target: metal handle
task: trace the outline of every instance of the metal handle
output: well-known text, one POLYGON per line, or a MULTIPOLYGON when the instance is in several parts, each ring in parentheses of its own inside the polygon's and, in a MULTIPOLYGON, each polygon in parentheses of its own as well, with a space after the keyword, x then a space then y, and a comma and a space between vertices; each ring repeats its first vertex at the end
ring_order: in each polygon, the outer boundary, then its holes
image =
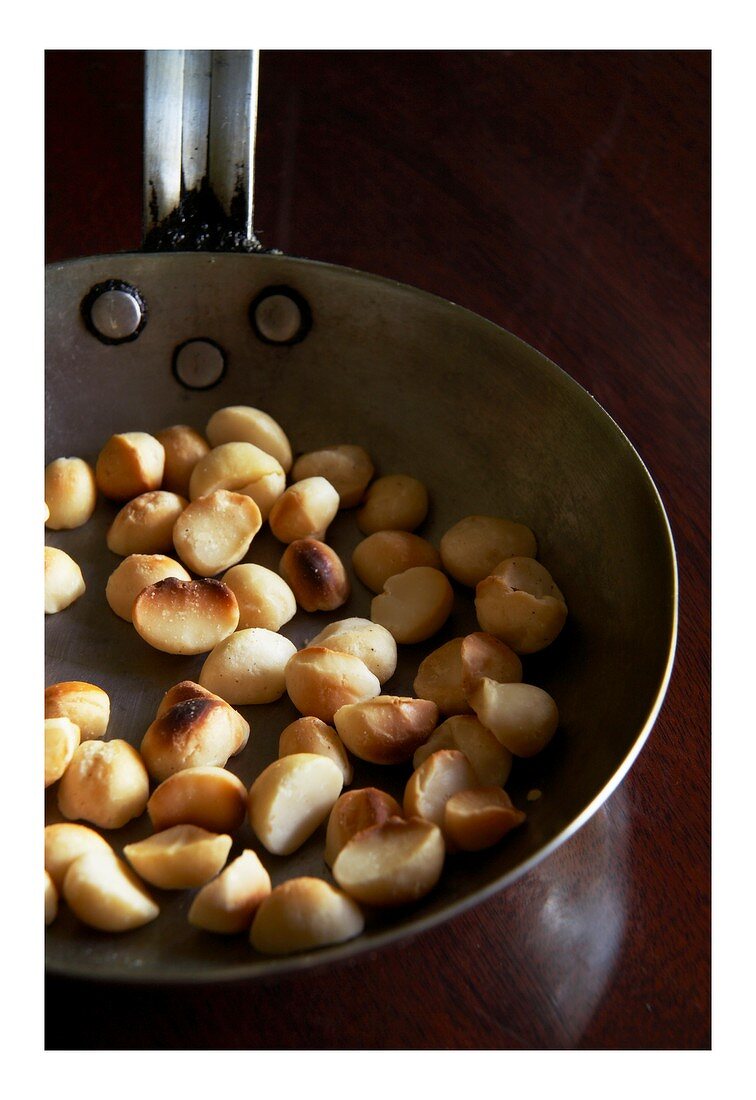
POLYGON ((145 83, 144 183, 144 246, 146 250, 235 251, 261 251, 253 226, 253 178, 259 60, 259 51, 238 51, 146 50, 145 83))

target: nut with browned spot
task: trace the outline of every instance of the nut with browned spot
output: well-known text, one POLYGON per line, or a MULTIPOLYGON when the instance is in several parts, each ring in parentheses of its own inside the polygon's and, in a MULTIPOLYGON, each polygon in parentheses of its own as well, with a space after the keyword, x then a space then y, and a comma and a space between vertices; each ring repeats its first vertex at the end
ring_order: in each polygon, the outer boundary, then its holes
POLYGON ((414 698, 379 695, 373 699, 343 706, 334 714, 334 723, 341 739, 350 751, 361 759, 378 764, 398 764, 410 759, 419 746, 428 739, 438 720, 438 709, 433 702, 414 698))
POLYGON ((224 766, 229 758, 240 750, 239 714, 223 700, 213 697, 194 696, 175 703, 160 714, 148 728, 141 743, 141 753, 151 776, 161 782, 185 768, 200 766, 224 766))
POLYGON ((360 831, 382 823, 392 817, 402 817, 402 809, 395 799, 388 793, 373 787, 344 792, 334 805, 329 816, 326 835, 325 860, 328 865, 332 866, 338 854, 347 842, 360 831))
POLYGON ((184 581, 169 577, 145 588, 134 601, 132 616, 134 627, 142 638, 155 648, 165 652, 177 654, 196 654, 208 652, 237 628, 239 617, 239 610, 235 596, 223 582, 213 579, 184 581))
POLYGON ((326 544, 314 538, 303 538, 291 542, 282 556, 280 565, 281 573, 291 588, 300 606, 309 612, 334 610, 344 604, 350 595, 350 583, 343 564, 337 553, 326 544))

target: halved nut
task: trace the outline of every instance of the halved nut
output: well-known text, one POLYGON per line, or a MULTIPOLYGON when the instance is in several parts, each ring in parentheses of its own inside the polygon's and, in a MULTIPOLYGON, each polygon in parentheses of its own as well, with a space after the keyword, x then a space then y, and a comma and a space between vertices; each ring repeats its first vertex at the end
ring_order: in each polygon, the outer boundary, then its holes
POLYGON ((78 681, 66 681, 50 685, 45 691, 45 718, 67 717, 79 727, 81 741, 101 738, 107 729, 110 713, 110 700, 108 694, 101 688, 91 683, 78 681))
POLYGON ((427 741, 414 754, 413 765, 416 769, 432 754, 442 749, 456 749, 463 753, 469 760, 477 779, 477 786, 504 786, 512 769, 512 753, 502 745, 491 731, 484 727, 475 714, 452 716, 438 726, 427 741))
POLYGON ((326 835, 325 860, 328 865, 332 866, 337 856, 346 843, 355 835, 365 829, 383 823, 391 817, 402 818, 402 809, 394 798, 387 793, 376 788, 371 787, 346 792, 342 794, 334 805, 329 816, 326 835))
POLYGON ((45 746, 44 753, 45 779, 45 788, 56 782, 62 777, 71 761, 80 742, 80 731, 78 726, 67 717, 58 717, 44 719, 45 746))
POLYGON ((396 670, 397 660, 397 646, 395 640, 388 630, 371 620, 357 617, 352 617, 329 624, 309 642, 309 646, 320 646, 338 652, 349 653, 361 659, 382 685, 391 678, 396 670))
POLYGON ((444 807, 443 832, 457 848, 463 851, 478 851, 495 845, 509 832, 525 820, 526 815, 514 807, 508 795, 500 787, 487 787, 460 791, 449 798, 444 807))
POLYGON ((344 565, 334 549, 316 538, 309 537, 295 540, 289 544, 281 559, 280 565, 281 573, 290 586, 300 606, 309 612, 334 610, 344 604, 350 595, 351 587, 344 565))
POLYGON ((162 889, 187 889, 203 885, 218 874, 224 865, 232 844, 230 835, 214 833, 192 824, 179 824, 171 827, 142 840, 125 846, 123 850, 124 856, 142 879, 162 889))
POLYGON ((44 556, 44 604, 45 614, 53 614, 65 609, 75 602, 87 590, 79 565, 65 552, 57 548, 46 546, 44 556))
POLYGON ((60 781, 58 792, 58 805, 63 816, 70 820, 83 819, 105 829, 119 828, 144 812, 149 794, 149 782, 146 768, 138 752, 125 740, 115 739, 110 741, 90 740, 80 743, 60 781))
POLYGON ((364 927, 364 918, 358 906, 341 891, 322 880, 309 877, 301 877, 286 881, 275 888, 259 907, 252 925, 250 937, 253 947, 262 954, 283 955, 318 948, 345 941, 361 934, 364 927))
POLYGON ((269 703, 281 697, 285 690, 285 669, 290 659, 297 652, 296 645, 279 633, 262 628, 250 628, 234 632, 215 646, 204 662, 199 679, 201 685, 233 705, 247 705, 269 703))
POLYGON ((352 780, 353 770, 344 746, 335 730, 330 726, 314 716, 308 716, 297 719, 287 726, 280 735, 278 756, 282 757, 300 753, 312 753, 325 756, 333 761, 341 769, 344 784, 348 785, 352 780))
POLYGON ((112 435, 100 452, 96 462, 95 475, 97 485, 104 496, 116 501, 125 501, 151 490, 159 489, 163 478, 165 459, 164 448, 155 437, 147 433, 136 431, 112 435))
POLYGON ((529 757, 541 751, 550 741, 557 729, 559 720, 557 705, 552 697, 545 691, 537 686, 519 683, 501 684, 484 677, 470 696, 470 702, 482 724, 491 731, 504 746, 516 756, 529 757))
POLYGON ((271 509, 269 519, 271 531, 281 542, 290 543, 296 540, 311 537, 322 540, 328 527, 338 512, 340 500, 337 490, 323 477, 309 477, 293 484, 280 496, 271 509))
POLYGON ((170 552, 173 547, 173 530, 176 522, 189 503, 184 497, 162 490, 155 490, 138 495, 126 503, 117 514, 107 532, 106 540, 109 551, 124 557, 133 554, 158 554, 170 552))
POLYGON ((439 552, 426 540, 408 531, 380 530, 363 539, 353 550, 352 565, 359 580, 375 593, 381 593, 388 578, 413 567, 424 566, 441 569, 442 564, 439 552))
POLYGON ((253 783, 248 796, 249 821, 257 837, 270 852, 277 855, 288 855, 301 846, 326 818, 342 789, 343 773, 336 763, 320 754, 299 753, 280 758, 267 767, 253 783))
POLYGON ((271 879, 254 851, 247 849, 225 867, 218 876, 205 884, 194 898, 188 914, 189 923, 198 928, 221 934, 235 934, 249 929, 254 915, 262 902, 271 892, 271 879))
POLYGON ((431 754, 414 772, 406 786, 403 803, 404 815, 408 817, 419 817, 433 822, 443 829, 445 804, 453 795, 477 786, 477 777, 467 757, 456 749, 442 749, 431 754))
POLYGON ((222 580, 236 596, 240 612, 239 629, 258 627, 276 631, 293 618, 297 610, 296 597, 284 579, 270 569, 254 563, 243 563, 234 566, 223 575, 222 580))
POLYGON ((243 558, 262 524, 260 508, 249 496, 221 489, 196 499, 184 509, 173 528, 173 543, 180 558, 194 572, 206 577, 213 576, 231 567, 243 558))
POLYGON ((452 610, 454 598, 452 587, 443 573, 431 567, 418 566, 392 576, 386 581, 383 592, 371 601, 371 619, 389 630, 398 643, 412 644, 423 641, 435 634, 443 626, 452 610))
POLYGON ((169 577, 190 582, 191 576, 181 564, 170 557, 160 554, 131 554, 120 563, 109 577, 106 588, 106 599, 112 610, 125 621, 132 622, 132 611, 135 598, 147 587, 169 577))
POLYGON ((217 697, 203 697, 194 695, 172 705, 162 712, 148 728, 141 743, 141 753, 151 776, 160 782, 187 768, 204 766, 223 767, 229 758, 240 750, 246 742, 245 727, 248 735, 249 726, 233 708, 217 697))
POLYGON ((63 895, 70 908, 79 919, 93 928, 111 932, 127 931, 149 923, 159 915, 159 908, 138 878, 128 866, 114 854, 91 851, 71 862, 66 874, 63 885, 63 895))
POLYGON ((243 486, 251 490, 255 485, 271 487, 278 484, 280 494, 285 486, 285 473, 280 462, 271 454, 248 441, 228 441, 214 446, 212 450, 196 463, 190 479, 190 497, 192 501, 219 490, 242 491, 243 486))
POLYGON ((357 522, 361 531, 368 535, 381 530, 401 530, 412 531, 422 523, 428 513, 429 501, 426 487, 416 478, 402 474, 383 476, 374 481, 367 491, 362 508, 357 513, 357 522))
POLYGON ((440 878, 445 856, 445 844, 441 830, 432 822, 417 817, 407 821, 397 818, 390 818, 385 822, 360 831, 350 839, 340 851, 333 865, 333 875, 340 887, 359 902, 380 907, 398 906, 417 901, 431 891, 440 878))
POLYGON ((328 723, 332 721, 336 711, 344 705, 364 701, 380 694, 381 685, 377 678, 359 658, 347 653, 339 653, 320 646, 309 646, 295 654, 288 663, 285 673, 286 688, 292 703, 305 716, 313 715, 328 723))
POLYGON ((179 824, 191 824, 216 833, 233 833, 241 827, 246 817, 247 791, 240 779, 228 770, 215 766, 198 766, 181 770, 162 782, 151 795, 146 808, 154 829, 156 833, 179 824))
POLYGON ((568 612, 565 600, 550 574, 540 563, 531 558, 513 557, 501 562, 476 588, 475 607, 480 627, 507 643, 516 653, 529 654, 539 651, 552 643, 561 631, 566 621, 568 612))
POLYGON ((503 518, 485 515, 471 515, 459 521, 444 534, 439 545, 444 569, 460 583, 473 587, 492 572, 497 565, 506 558, 518 555, 534 558, 537 548, 534 534, 526 525, 503 518))
POLYGON ((156 433, 155 437, 164 448, 165 460, 162 488, 185 498, 189 498, 189 486, 191 474, 197 462, 210 451, 209 445, 199 432, 187 425, 174 425, 156 433))
POLYGON ((206 427, 206 435, 214 448, 228 442, 242 441, 250 443, 276 458, 287 474, 292 465, 292 450, 285 432, 278 422, 267 413, 254 407, 237 405, 225 407, 215 412, 211 417, 206 427))
POLYGON ((430 654, 421 663, 413 685, 415 693, 420 697, 434 701, 442 714, 453 715, 473 712, 466 697, 483 675, 499 681, 519 681, 522 677, 522 664, 516 654, 504 643, 490 635, 483 633, 475 633, 462 638, 452 639, 430 654))
POLYGON ((46 826, 44 833, 44 864, 58 891, 61 892, 66 872, 73 861, 83 855, 93 851, 113 855, 113 849, 101 835, 89 827, 69 822, 63 822, 46 826))
POLYGON ((45 500, 48 510, 48 515, 45 522, 46 527, 53 530, 65 530, 78 528, 90 519, 94 511, 96 503, 96 484, 93 470, 83 459, 76 457, 62 457, 52 461, 45 469, 44 488, 45 500))
POLYGON ((58 892, 54 883, 49 873, 45 869, 44 874, 44 903, 45 925, 49 925, 54 921, 58 911, 58 892))
POLYGON ((184 581, 169 577, 145 588, 135 599, 132 610, 133 624, 140 636, 156 649, 173 654, 197 654, 210 651, 223 639, 234 632, 238 624, 239 612, 237 601, 230 589, 220 581, 211 579, 184 581))
POLYGON ((356 506, 361 500, 366 488, 374 474, 374 466, 370 457, 366 450, 359 445, 341 444, 306 453, 300 456, 293 465, 291 475, 294 482, 313 476, 322 476, 331 483, 340 496, 340 508, 344 509, 356 506))
POLYGON ((334 723, 341 739, 349 750, 361 759, 378 764, 397 764, 410 759, 418 747, 428 739, 438 721, 438 710, 435 704, 426 700, 403 697, 380 695, 373 699, 343 706, 334 714, 334 723))

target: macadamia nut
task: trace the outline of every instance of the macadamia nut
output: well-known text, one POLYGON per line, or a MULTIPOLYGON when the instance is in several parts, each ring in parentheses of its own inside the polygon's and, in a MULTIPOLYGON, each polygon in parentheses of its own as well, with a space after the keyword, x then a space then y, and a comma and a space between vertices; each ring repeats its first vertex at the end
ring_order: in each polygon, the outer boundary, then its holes
POLYGON ((78 681, 67 681, 50 685, 45 691, 45 718, 67 717, 79 727, 81 741, 101 739, 107 728, 110 715, 110 700, 108 694, 102 688, 90 683, 78 681))
POLYGON ((427 700, 380 695, 370 700, 344 706, 334 714, 334 723, 341 739, 349 750, 361 759, 379 764, 398 764, 410 759, 418 747, 428 739, 438 720, 438 710, 435 704, 427 700))
POLYGON ((289 543, 310 537, 322 540, 328 527, 339 510, 339 493, 324 477, 310 477, 289 486, 273 506, 269 515, 269 522, 272 533, 282 542, 289 543))
POLYGON ((349 653, 361 659, 382 685, 391 678, 396 670, 397 660, 397 644, 389 631, 368 619, 354 617, 337 621, 324 628, 308 645, 319 646, 338 652, 349 653))
POLYGON ((194 695, 177 702, 162 711, 150 725, 141 743, 141 754, 151 776, 161 782, 186 768, 201 767, 223 767, 231 756, 239 752, 246 742, 250 725, 224 700, 209 696, 194 695))
POLYGON ((369 455, 362 447, 355 445, 343 444, 329 447, 301 455, 294 464, 291 472, 292 480, 296 482, 314 476, 322 476, 330 482, 339 494, 341 509, 354 507, 360 502, 367 487, 374 474, 374 467, 369 455))
POLYGON ((427 490, 423 484, 415 478, 402 474, 383 476, 375 480, 366 492, 363 505, 357 513, 357 522, 361 531, 368 535, 381 530, 399 530, 412 531, 420 525, 426 517, 429 505, 427 490))
POLYGON ((280 565, 281 571, 302 608, 309 612, 334 610, 344 604, 350 595, 350 583, 344 566, 336 552, 328 545, 314 538, 303 538, 291 542, 282 556, 280 565))
POLYGON ((66 717, 46 718, 44 722, 45 747, 44 752, 45 782, 45 788, 58 781, 64 774, 73 757, 74 753, 80 742, 80 734, 79 727, 66 717))
POLYGON ((143 840, 124 846, 124 855, 136 872, 147 882, 162 889, 187 889, 203 885, 220 872, 225 863, 232 844, 232 838, 224 834, 215 834, 192 824, 181 824, 166 829, 143 840))
POLYGON ((258 627, 276 631, 292 619, 297 609, 296 598, 288 584, 276 573, 258 564, 244 563, 233 567, 224 574, 222 579, 235 595, 239 606, 239 629, 258 627))
POLYGON ((115 739, 110 741, 88 740, 79 745, 60 782, 58 790, 58 805, 63 816, 70 820, 83 819, 105 829, 119 828, 144 812, 149 794, 149 782, 146 768, 138 752, 125 740, 115 739))
POLYGON ((44 876, 45 881, 44 892, 44 903, 45 925, 49 925, 55 920, 58 910, 58 892, 52 879, 48 872, 45 869, 44 876))
POLYGON ((150 434, 136 431, 116 434, 111 437, 100 452, 96 463, 95 474, 97 485, 105 497, 116 501, 126 501, 143 493, 160 488, 164 474, 165 454, 163 446, 150 434))
POLYGON ((476 633, 465 637, 452 639, 430 654, 421 662, 413 687, 418 696, 435 702, 441 713, 449 715, 471 713, 472 709, 467 700, 467 696, 481 677, 486 676, 499 681, 519 681, 522 677, 522 665, 518 656, 504 643, 488 634, 476 633))
POLYGON ((526 815, 514 807, 508 795, 498 786, 464 790, 455 794, 447 800, 444 807, 443 830, 451 843, 458 849, 464 851, 478 851, 495 845, 510 831, 524 821, 526 815))
POLYGON ((359 658, 347 653, 340 653, 317 646, 310 646, 294 655, 290 660, 285 671, 286 688, 293 705, 305 716, 312 715, 328 723, 332 721, 336 711, 346 704, 364 701, 378 695, 381 687, 379 680, 359 658))
POLYGON ((271 892, 271 880, 255 852, 247 848, 243 853, 225 867, 218 876, 203 886, 193 900, 188 916, 189 923, 198 928, 221 934, 235 934, 249 929, 254 915, 262 902, 271 892))
POLYGON ((419 817, 433 822, 443 829, 444 812, 446 803, 454 794, 477 786, 477 778, 466 756, 457 750, 443 749, 430 755, 414 772, 405 788, 403 806, 405 818, 419 817))
POLYGON ((214 833, 232 833, 241 827, 246 817, 247 791, 243 783, 231 772, 216 766, 197 766, 178 771, 160 784, 151 795, 146 807, 155 833, 179 824, 193 824, 214 833))
POLYGON ((388 578, 413 567, 424 566, 441 569, 441 559, 439 553, 428 541, 408 531, 380 530, 363 539, 353 551, 352 565, 359 580, 375 593, 381 593, 388 578))
POLYGON ((137 877, 125 863, 113 854, 93 851, 78 857, 70 866, 64 879, 63 894, 67 903, 76 916, 87 925, 103 931, 114 932, 128 931, 148 923, 159 915, 159 908, 137 877))
POLYGON ((250 497, 225 490, 217 490, 194 501, 183 510, 173 529, 173 542, 180 558, 190 569, 202 576, 213 576, 235 565, 247 552, 262 523, 260 509, 250 497))
POLYGON ((506 558, 517 556, 535 557, 537 547, 535 537, 530 529, 524 525, 504 518, 484 515, 472 515, 461 520, 448 530, 441 539, 440 548, 443 567, 454 579, 467 586, 474 587, 494 570, 497 565, 506 558))
POLYGON ((200 684, 233 705, 246 705, 268 703, 280 698, 286 689, 285 670, 290 659, 297 651, 295 645, 279 633, 261 628, 249 628, 231 634, 217 645, 208 656, 202 668, 199 679, 200 684))
POLYGON ((284 491, 286 479, 285 472, 276 458, 249 442, 228 442, 213 448, 206 456, 197 462, 190 479, 190 497, 192 501, 220 490, 230 491, 247 496, 257 504, 263 520, 268 517, 271 507, 284 491))
POLYGON ((61 457, 50 463, 45 470, 45 500, 48 510, 46 525, 49 529, 58 530, 79 528, 90 519, 94 511, 96 503, 96 484, 93 470, 83 459, 76 457, 61 457))
POLYGON ((228 406, 216 411, 210 419, 206 427, 206 435, 214 448, 226 443, 240 441, 252 444, 276 458, 285 472, 290 471, 292 464, 292 450, 285 432, 277 421, 267 413, 257 408, 246 406, 228 406))
POLYGON ((106 588, 106 599, 112 610, 122 619, 132 623, 132 608, 137 597, 146 587, 171 577, 179 580, 190 581, 192 577, 181 564, 170 557, 160 554, 131 554, 120 563, 109 577, 106 588))
POLYGON ((177 704, 196 699, 207 700, 224 705, 234 734, 234 746, 232 750, 232 755, 238 753, 247 745, 250 729, 249 724, 240 713, 232 708, 221 698, 196 682, 185 680, 168 689, 161 701, 156 712, 156 719, 160 719, 177 704))
POLYGON ((564 626, 567 616, 567 608, 564 598, 547 570, 533 558, 513 557, 500 563, 476 588, 475 604, 478 621, 482 629, 501 639, 518 653, 527 654, 537 652, 553 642, 564 626))
POLYGON ((326 835, 325 860, 328 865, 332 866, 339 852, 352 837, 363 830, 387 821, 391 817, 402 817, 402 809, 392 796, 376 788, 371 787, 346 792, 342 794, 334 805, 329 816, 326 835))
POLYGON ((288 725, 282 732, 279 739, 279 758, 299 753, 308 753, 322 755, 332 760, 341 769, 344 786, 352 782, 353 770, 344 746, 335 730, 331 726, 312 716, 306 716, 298 719, 288 725))
POLYGON ((322 880, 308 877, 301 877, 286 881, 275 888, 258 909, 251 928, 251 943, 258 952, 270 955, 285 955, 342 942, 360 935, 364 927, 364 919, 357 905, 341 891, 322 880))
POLYGON ((445 844, 441 830, 432 822, 419 818, 408 821, 397 818, 391 818, 384 822, 358 832, 342 848, 333 864, 333 875, 340 887, 359 902, 380 907, 392 907, 416 901, 430 892, 440 878, 445 856, 445 844))
POLYGON ((184 581, 169 577, 144 588, 135 600, 132 609, 133 624, 139 635, 153 647, 164 652, 184 655, 208 652, 237 628, 239 616, 238 604, 232 592, 226 585, 215 579, 184 581))
POLYGON ((317 754, 299 753, 282 757, 271 764, 260 774, 250 788, 248 801, 250 825, 261 843, 274 855, 288 855, 300 847, 326 818, 343 788, 343 772, 330 758, 317 754))
POLYGON ((92 851, 113 855, 113 850, 106 840, 98 833, 89 827, 69 822, 48 825, 44 831, 44 864, 58 891, 62 890, 65 875, 70 865, 81 856, 92 851))
POLYGON ((156 433, 156 438, 164 448, 165 460, 162 488, 185 498, 189 498, 189 485, 191 474, 197 462, 209 452, 210 447, 203 437, 194 429, 186 425, 175 425, 156 433))
POLYGON ((436 728, 428 740, 415 751, 412 764, 416 770, 431 754, 443 749, 456 749, 463 753, 470 762, 477 779, 476 786, 504 786, 512 769, 512 753, 502 745, 491 731, 485 728, 474 714, 452 716, 436 728))
POLYGON ((126 503, 116 516, 108 530, 106 538, 108 548, 111 552, 125 557, 131 554, 158 554, 172 550, 174 525, 188 504, 186 499, 176 494, 160 490, 156 490, 141 494, 126 503))
POLYGON ((45 614, 54 614, 70 606, 85 592, 86 586, 79 566, 69 555, 60 549, 45 546, 44 584, 45 614))
POLYGON ((492 732, 503 745, 516 756, 525 757, 533 756, 546 746, 556 731, 559 719, 556 703, 548 693, 537 686, 520 683, 500 684, 484 677, 470 696, 470 701, 481 723, 492 732))
POLYGON ((412 644, 424 641, 442 628, 452 610, 454 597, 450 583, 443 573, 431 567, 419 566, 390 577, 385 583, 384 592, 373 599, 371 605, 371 620, 388 629, 398 643, 412 644))

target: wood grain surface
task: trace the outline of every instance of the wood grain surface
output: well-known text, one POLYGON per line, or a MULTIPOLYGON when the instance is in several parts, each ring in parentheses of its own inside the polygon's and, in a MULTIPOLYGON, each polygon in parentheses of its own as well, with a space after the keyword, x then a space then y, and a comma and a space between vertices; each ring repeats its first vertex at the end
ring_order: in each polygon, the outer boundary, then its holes
MULTIPOLYGON (((665 705, 646 746, 625 782, 581 831, 517 884, 441 927, 371 957, 264 986, 140 991, 49 980, 46 995, 48 1049, 283 1049, 709 1048, 710 1038, 709 382, 710 56, 705 52, 266 52, 261 60, 255 225, 264 245, 393 277, 458 302, 504 326, 552 358, 589 390, 620 424, 650 469, 668 510, 680 562, 680 628, 676 663, 665 705)), ((49 52, 47 60, 47 261, 140 246, 142 56, 117 52, 49 52)))

